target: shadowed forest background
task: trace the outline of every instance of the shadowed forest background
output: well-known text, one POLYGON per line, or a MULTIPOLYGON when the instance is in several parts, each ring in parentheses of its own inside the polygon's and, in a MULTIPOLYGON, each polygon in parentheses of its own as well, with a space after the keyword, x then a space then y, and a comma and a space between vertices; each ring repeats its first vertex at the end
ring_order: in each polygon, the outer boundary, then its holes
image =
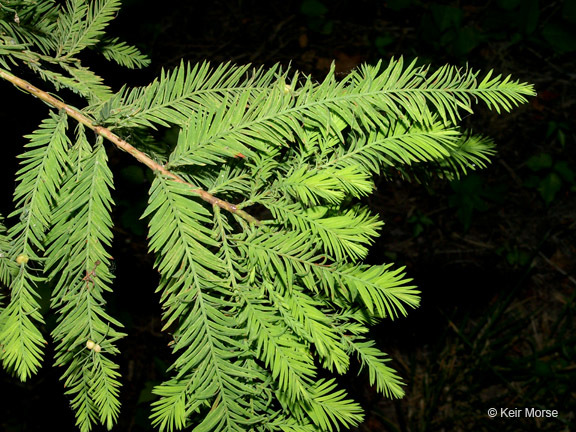
MULTIPOLYGON (((576 429, 576 301, 576 152, 574 148, 576 132, 576 1, 503 0, 481 1, 355 0, 287 0, 280 2, 221 0, 202 2, 125 0, 123 9, 108 31, 135 45, 151 57, 152 66, 140 71, 129 71, 105 62, 98 56, 88 60, 116 91, 123 85, 148 84, 162 69, 177 66, 181 59, 194 63, 207 59, 215 65, 224 62, 270 66, 278 62, 322 80, 334 60, 337 73, 344 75, 361 63, 401 56, 437 66, 449 63, 502 74, 534 84, 539 95, 511 113, 497 116, 479 108, 475 116, 465 119, 466 126, 495 139, 499 150, 490 167, 453 182, 438 181, 425 185, 383 179, 377 182, 379 190, 366 201, 386 224, 368 259, 371 263, 394 262, 405 267, 422 292, 422 305, 405 319, 380 324, 371 332, 406 382, 406 398, 396 401, 383 399, 357 375, 357 366, 342 381, 367 414, 358 431, 567 431, 576 429), (488 418, 487 408, 551 408, 559 411, 558 419, 488 418)), ((126 154, 110 147, 109 155, 118 185, 115 214, 115 297, 109 296, 112 314, 125 324, 128 335, 120 344, 123 406, 117 431, 147 431, 151 388, 160 381, 169 363, 168 336, 161 333, 160 309, 155 291, 158 278, 146 246, 146 225, 139 218, 146 203, 150 175, 126 154)), ((74 430, 72 414, 48 352, 41 373, 24 385, 0 372, 2 394, 10 400, 0 406, 0 431, 74 430)), ((40 122, 47 107, 4 82, 0 84, 4 162, 1 213, 8 214, 16 167, 24 139, 40 122)), ((157 138, 173 140, 169 134, 157 138)))

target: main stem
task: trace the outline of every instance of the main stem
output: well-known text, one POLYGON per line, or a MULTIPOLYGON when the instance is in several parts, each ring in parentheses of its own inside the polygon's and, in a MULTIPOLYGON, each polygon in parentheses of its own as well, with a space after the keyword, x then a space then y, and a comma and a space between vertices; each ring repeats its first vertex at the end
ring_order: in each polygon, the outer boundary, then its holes
POLYGON ((6 71, 0 69, 0 77, 12 83, 18 87, 35 96, 52 106, 64 111, 71 117, 75 119, 80 123, 91 129, 96 133, 104 137, 121 149, 127 152, 154 171, 166 176, 179 183, 187 185, 191 191, 205 201, 213 205, 217 206, 238 216, 253 224, 259 225, 260 221, 245 211, 237 208, 235 205, 214 196, 200 188, 192 185, 177 175, 168 170, 162 165, 158 163, 115 134, 110 129, 94 124, 92 120, 86 116, 79 110, 75 109, 46 92, 36 87, 24 80, 6 71))

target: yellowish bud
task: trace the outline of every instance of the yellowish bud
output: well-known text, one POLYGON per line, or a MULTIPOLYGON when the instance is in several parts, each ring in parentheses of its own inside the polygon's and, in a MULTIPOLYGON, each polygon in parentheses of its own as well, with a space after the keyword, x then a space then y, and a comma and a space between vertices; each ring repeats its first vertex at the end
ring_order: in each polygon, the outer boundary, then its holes
POLYGON ((29 261, 29 257, 23 253, 16 258, 16 262, 20 265, 25 264, 29 261))

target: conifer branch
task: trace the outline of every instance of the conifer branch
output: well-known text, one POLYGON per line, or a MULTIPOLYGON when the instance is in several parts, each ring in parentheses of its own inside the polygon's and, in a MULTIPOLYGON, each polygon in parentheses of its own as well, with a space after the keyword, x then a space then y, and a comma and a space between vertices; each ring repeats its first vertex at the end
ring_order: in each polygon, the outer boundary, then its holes
POLYGON ((68 115, 92 130, 97 134, 107 139, 119 148, 130 154, 139 161, 154 171, 163 175, 178 183, 188 186, 192 192, 208 203, 217 206, 242 218, 248 222, 257 225, 261 224, 259 220, 245 211, 239 208, 235 205, 212 195, 206 191, 187 182, 179 176, 168 170, 162 165, 158 163, 107 128, 96 124, 89 118, 80 111, 63 102, 50 94, 38 88, 26 81, 6 71, 0 69, 0 77, 8 81, 27 92, 37 97, 57 109, 65 111, 68 115))
POLYGON ((531 85, 489 73, 481 80, 477 71, 447 65, 436 70, 401 59, 361 67, 339 80, 332 69, 321 83, 277 66, 267 69, 233 65, 183 64, 143 87, 124 87, 114 95, 104 79, 82 64, 77 55, 89 47, 124 66, 138 68, 148 63, 147 56, 104 31, 121 6, 121 0, 13 0, 0 9, 0 77, 50 105, 50 113, 26 143, 14 193, 14 225, 6 231, 0 215, 0 259, 0 282, 10 288, 6 297, 0 292, 0 360, 4 368, 25 380, 38 371, 43 355, 45 314, 54 314, 54 358, 81 432, 89 432, 97 422, 110 429, 119 418, 121 381, 116 361, 122 325, 107 312, 104 294, 113 288, 109 252, 113 239, 113 179, 103 143, 104 137, 155 172, 143 217, 148 217, 149 251, 156 255, 164 328, 172 334, 175 359, 168 371, 172 376, 154 388, 151 421, 160 432, 194 428, 195 432, 287 431, 332 432, 360 424, 363 411, 321 368, 340 375, 350 372, 356 356, 378 392, 387 397, 403 397, 402 379, 388 364, 389 358, 368 335, 369 327, 381 319, 397 319, 419 305, 420 293, 401 269, 389 264, 370 265, 363 262, 383 223, 360 200, 374 191, 373 174, 398 173, 425 181, 431 175, 454 179, 477 167, 483 168, 495 151, 492 140, 460 130, 461 112, 471 113, 477 101, 500 113, 509 111, 535 92, 531 85), (88 105, 78 109, 9 72, 12 64, 30 67, 44 81, 77 93, 88 105), (178 127, 178 140, 168 148, 154 148, 145 131, 159 127, 178 127), (240 208, 258 204, 272 215, 265 225, 240 208), (117 135, 119 130, 137 130, 141 151, 117 135), (49 313, 40 308, 39 284, 51 290, 49 313), (247 221, 239 231, 221 208, 247 221), (95 144, 86 138, 87 127, 98 135, 95 144), (71 134, 68 116, 81 123, 71 134), (159 156, 143 153, 146 147, 159 156))

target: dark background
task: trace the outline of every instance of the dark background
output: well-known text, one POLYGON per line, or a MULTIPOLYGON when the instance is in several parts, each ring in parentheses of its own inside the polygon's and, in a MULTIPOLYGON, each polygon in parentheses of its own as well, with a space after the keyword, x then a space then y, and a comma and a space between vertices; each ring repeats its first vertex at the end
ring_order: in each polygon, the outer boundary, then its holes
MULTIPOLYGON (((344 74, 359 64, 402 55, 435 65, 450 63, 509 75, 534 84, 539 95, 509 114, 497 115, 479 106, 475 115, 464 119, 465 126, 495 138, 499 151, 491 166, 455 182, 438 181, 428 186, 378 179, 378 192, 366 202, 387 222, 368 259, 370 263, 394 262, 405 267, 422 291, 422 305, 407 318, 375 327, 373 335, 406 382, 406 397, 398 402, 382 399, 355 368, 341 381, 366 410, 366 419, 358 431, 567 431, 575 429, 576 353, 574 322, 576 200, 575 103, 576 1, 447 1, 289 0, 278 2, 227 0, 204 2, 128 0, 109 31, 149 53, 153 64, 143 71, 127 71, 88 54, 85 62, 99 71, 116 90, 123 84, 144 85, 159 74, 160 69, 176 66, 180 60, 245 63, 268 66, 278 62, 322 79, 334 59, 338 74, 344 74), (559 419, 488 418, 486 412, 489 407, 558 409, 559 419)), ((109 153, 115 175, 115 296, 110 298, 111 314, 125 323, 128 336, 121 342, 123 383, 119 431, 146 431, 151 387, 161 381, 170 356, 161 327, 153 259, 146 252, 145 225, 137 219, 146 201, 146 175, 127 155, 111 148, 109 153)), ((73 430, 73 418, 48 352, 44 368, 25 385, 0 372, 0 390, 8 401, 0 405, 0 431, 73 430)), ((4 157, 0 209, 4 215, 9 214, 18 154, 25 140, 21 136, 32 132, 46 114, 47 107, 5 83, 0 83, 0 119, 4 157)), ((22 70, 22 76, 39 85, 39 80, 22 70)))

